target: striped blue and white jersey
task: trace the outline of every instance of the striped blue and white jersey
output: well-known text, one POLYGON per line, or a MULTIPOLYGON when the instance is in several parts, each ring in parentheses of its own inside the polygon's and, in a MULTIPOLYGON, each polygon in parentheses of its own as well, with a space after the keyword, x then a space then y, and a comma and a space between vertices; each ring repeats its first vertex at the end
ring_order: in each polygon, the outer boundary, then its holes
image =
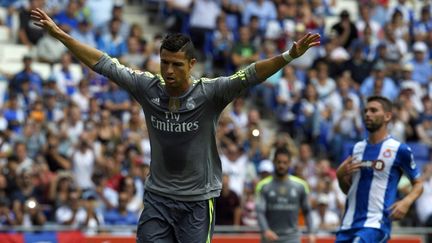
POLYGON ((379 144, 370 144, 367 139, 356 143, 352 151, 352 155, 354 159, 354 163, 362 163, 362 168, 352 176, 352 184, 348 192, 345 212, 342 220, 341 230, 355 229, 367 227, 383 230, 386 234, 390 235, 391 229, 391 220, 389 216, 391 212, 388 208, 397 200, 397 186, 402 174, 405 173, 411 180, 419 178, 420 173, 413 158, 412 150, 406 145, 400 142, 390 136, 379 144))

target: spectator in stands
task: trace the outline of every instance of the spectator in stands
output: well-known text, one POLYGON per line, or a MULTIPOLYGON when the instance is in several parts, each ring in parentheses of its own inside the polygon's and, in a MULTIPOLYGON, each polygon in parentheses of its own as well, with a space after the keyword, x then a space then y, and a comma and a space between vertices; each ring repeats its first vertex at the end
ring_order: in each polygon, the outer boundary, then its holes
POLYGON ((252 1, 248 1, 244 7, 242 18, 242 25, 246 25, 251 21, 251 17, 253 16, 257 16, 259 21, 259 28, 261 31, 265 31, 268 22, 277 18, 277 10, 275 5, 273 1, 267 0, 256 0, 252 1))
POLYGON ((250 43, 251 34, 249 28, 246 26, 242 26, 239 30, 239 41, 234 45, 231 56, 232 62, 236 70, 242 69, 243 68, 259 59, 259 53, 257 49, 250 43))
POLYGON ((105 33, 102 34, 102 35, 97 42, 97 46, 101 51, 105 52, 109 55, 115 57, 120 57, 126 53, 127 51, 127 43, 125 37, 121 36, 120 30, 122 22, 120 20, 116 19, 111 19, 109 23, 109 31, 105 33))
POLYGON ((74 93, 77 92, 79 82, 80 82, 81 77, 80 73, 76 72, 75 72, 71 69, 72 63, 72 55, 68 52, 66 52, 61 55, 61 60, 60 62, 61 66, 57 69, 53 71, 53 78, 56 80, 59 91, 64 95, 69 97, 73 96, 74 93))
MULTIPOLYGON (((64 112, 58 99, 58 96, 55 95, 55 92, 47 92, 44 96, 45 117, 48 124, 52 124, 57 122, 64 117, 64 112)), ((53 82, 55 86, 55 84, 53 81, 52 84, 53 82)))
POLYGON ((41 188, 35 186, 33 178, 34 172, 32 168, 26 168, 28 169, 18 170, 18 171, 16 179, 16 183, 18 187, 17 190, 12 193, 10 198, 14 204, 16 200, 17 201, 23 205, 25 201, 31 198, 35 198, 35 200, 39 201, 43 201, 43 194, 41 190, 40 191, 41 188))
MULTIPOLYGON (((422 195, 417 199, 416 206, 417 215, 423 226, 428 227, 432 227, 432 207, 431 203, 432 199, 432 164, 430 163, 426 163, 423 168, 423 171, 424 187, 422 195)), ((429 242, 432 240, 429 238, 429 242)), ((432 237, 430 235, 427 237, 430 237, 432 237)))
POLYGON ((97 46, 95 34, 91 29, 91 23, 86 19, 80 19, 78 23, 77 28, 71 30, 70 35, 74 38, 81 42, 91 46, 96 47, 97 46))
POLYGON ((415 127, 416 133, 418 135, 420 142, 424 143, 430 146, 432 146, 432 101, 429 97, 425 96, 422 100, 423 101, 424 111, 421 115, 420 113, 419 121, 415 127))
POLYGON ((67 5, 65 9, 61 11, 57 14, 53 16, 53 18, 59 26, 61 28, 68 33, 70 33, 73 29, 77 29, 78 27, 77 10, 78 12, 78 4, 76 0, 70 0, 67 5))
POLYGON ((88 119, 88 114, 90 107, 90 99, 92 98, 92 94, 90 92, 88 82, 86 79, 81 79, 78 84, 77 87, 78 85, 76 92, 74 92, 71 98, 72 101, 78 105, 83 115, 84 119, 88 119))
POLYGON ((51 171, 55 172, 63 170, 70 170, 72 166, 70 161, 68 157, 60 153, 59 146, 59 138, 58 134, 53 131, 48 131, 46 138, 47 145, 43 151, 43 153, 45 160, 46 160, 51 171))
POLYGON ((54 64, 60 61, 62 54, 67 51, 66 47, 59 41, 48 34, 44 34, 43 36, 38 42, 36 47, 37 51, 37 57, 38 61, 43 62, 49 63, 50 64, 54 64))
POLYGON ((350 14, 347 10, 343 10, 340 14, 340 18, 339 22, 338 22, 331 27, 332 31, 335 31, 339 37, 338 40, 338 44, 343 47, 347 49, 351 44, 354 40, 358 38, 358 31, 356 26, 352 21, 350 18, 350 14))
POLYGON ((126 208, 128 204, 130 199, 127 194, 126 192, 119 192, 119 195, 118 206, 105 212, 104 217, 105 223, 108 225, 136 225, 138 221, 138 214, 134 213, 126 208))
POLYGON ((28 119, 25 123, 23 129, 22 134, 18 135, 17 138, 18 141, 22 141, 25 145, 27 152, 29 158, 36 158, 36 157, 45 146, 46 142, 46 137, 43 135, 45 135, 41 129, 40 125, 37 124, 34 120, 30 119, 28 119))
POLYGON ((49 190, 47 199, 53 207, 53 210, 55 210, 59 207, 67 204, 67 203, 69 199, 69 194, 72 189, 73 191, 75 187, 73 178, 71 173, 67 170, 59 170, 57 173, 55 178, 51 182, 51 184, 49 190))
POLYGON ((109 85, 109 90, 103 94, 103 104, 106 109, 111 112, 111 114, 121 121, 123 121, 123 116, 129 111, 131 104, 131 100, 128 93, 123 89, 120 89, 117 84, 113 83, 115 82, 110 82, 109 85))
POLYGON ((19 174, 23 173, 25 171, 30 172, 28 171, 32 169, 33 162, 34 163, 33 159, 28 156, 26 144, 25 143, 21 141, 17 141, 14 145, 14 149, 16 157, 18 164, 17 169, 16 167, 16 172, 19 174))
POLYGON ((258 168, 258 173, 259 177, 258 181, 260 181, 272 175, 274 171, 274 166, 272 161, 267 159, 260 161, 258 168))
POLYGON ((234 191, 240 198, 243 193, 244 186, 247 182, 247 173, 249 163, 247 154, 242 151, 238 144, 233 143, 228 145, 226 149, 223 152, 221 156, 222 167, 223 173, 229 175, 229 185, 230 189, 234 191))
POLYGON ((294 35, 295 21, 296 4, 288 4, 284 2, 277 5, 277 19, 272 19, 268 21, 266 29, 264 33, 265 39, 276 41, 278 45, 277 45, 279 50, 285 50, 286 46, 289 41, 294 35))
POLYGON ((42 205, 36 200, 37 199, 32 197, 25 201, 22 206, 23 208, 22 214, 17 213, 17 211, 15 211, 16 216, 18 224, 25 227, 38 226, 42 226, 46 223, 47 219, 42 210, 42 205))
MULTIPOLYGON (((136 185, 134 178, 131 176, 126 176, 122 178, 121 179, 119 185, 119 192, 124 192, 127 194, 128 198, 128 202, 126 208, 130 211, 138 215, 143 208, 143 201, 144 191, 139 191, 136 185)), ((135 163, 137 162, 133 162, 131 163, 135 163)))
MULTIPOLYGON (((211 41, 209 37, 216 28, 217 17, 221 14, 221 7, 219 3, 215 1, 209 0, 197 0, 193 2, 190 18, 190 27, 189 31, 195 47, 201 52, 204 51, 205 53, 200 54, 205 54, 212 50, 205 50, 211 48, 211 41)), ((201 57, 200 61, 203 58, 200 56, 197 57, 201 57)))
POLYGON ((311 215, 311 220, 313 225, 312 227, 316 230, 318 235, 330 235, 330 231, 334 231, 338 225, 339 227, 340 222, 339 217, 336 213, 328 209, 328 204, 329 199, 327 195, 323 193, 318 195, 316 203, 316 209, 312 210, 311 215))
POLYGON ((1 197, 0 198, 0 226, 12 226, 17 224, 15 216, 12 210, 10 210, 10 201, 7 197, 3 196, 1 197))
POLYGON ((20 24, 18 32, 18 42, 27 46, 30 48, 36 44, 41 39, 44 34, 44 30, 34 25, 34 21, 30 17, 30 10, 38 8, 42 9, 44 4, 44 0, 29 0, 29 4, 28 7, 23 7, 19 12, 19 22, 20 24))
POLYGON ((108 22, 112 17, 112 10, 115 4, 115 0, 106 0, 102 1, 98 0, 86 0, 85 4, 84 6, 89 9, 88 10, 90 18, 90 22, 91 22, 93 27, 95 30, 103 26, 103 24, 108 22))
POLYGON ((88 134, 84 132, 79 134, 79 139, 76 144, 71 157, 73 172, 76 183, 79 188, 84 190, 93 188, 94 185, 91 179, 96 163, 96 158, 95 153, 90 140, 88 134))
POLYGON ((218 209, 215 214, 215 221, 216 225, 240 225, 241 221, 241 215, 240 198, 235 192, 231 190, 229 184, 229 180, 230 176, 228 174, 224 174, 222 178, 222 189, 220 197, 216 198, 215 202, 218 209))
POLYGON ((428 33, 432 32, 432 21, 430 9, 430 6, 426 5, 421 8, 420 13, 419 19, 415 20, 413 26, 413 40, 415 41, 426 42, 428 37, 428 33))
POLYGON ((245 99, 241 97, 235 99, 232 104, 231 110, 229 113, 231 120, 236 129, 238 129, 242 133, 246 133, 247 131, 248 116, 247 115, 246 108, 245 99))
POLYGON ((412 45, 412 49, 414 53, 414 57, 409 63, 413 65, 412 76, 412 80, 413 80, 419 83, 423 86, 426 86, 432 79, 432 66, 429 61, 429 49, 427 45, 423 42, 415 42, 413 46, 412 45))
POLYGON ((101 35, 109 34, 110 32, 110 25, 112 21, 113 20, 117 20, 119 23, 119 34, 123 39, 127 39, 129 35, 130 27, 129 23, 124 19, 123 15, 124 11, 123 4, 121 3, 115 3, 112 9, 112 11, 111 20, 106 22, 102 27, 100 31, 101 35))
POLYGON ((399 90, 392 79, 387 76, 385 63, 381 62, 376 62, 373 67, 372 75, 365 79, 360 88, 360 92, 363 97, 366 97, 374 92, 374 89, 380 95, 384 95, 391 100, 395 100, 399 92, 399 90), (376 90, 378 84, 381 89, 376 90))
POLYGON ((377 38, 382 38, 382 28, 380 24, 373 19, 372 18, 372 6, 369 4, 359 4, 359 19, 355 20, 355 24, 358 32, 359 32, 359 37, 364 38, 365 29, 370 27, 371 36, 374 38, 379 39, 377 38))
POLYGON ((227 26, 227 22, 223 15, 220 15, 217 19, 216 27, 212 34, 212 54, 213 56, 212 67, 214 75, 222 74, 220 75, 226 75, 232 71, 231 60, 231 52, 235 42, 234 32, 227 26))
POLYGON ((65 205, 60 206, 55 212, 55 218, 56 222, 62 225, 75 226, 73 227, 82 226, 86 223, 87 215, 87 210, 83 207, 83 203, 81 200, 81 192, 75 189, 69 191, 68 199, 65 205))
POLYGON ((28 56, 24 56, 22 60, 23 64, 23 69, 14 75, 11 81, 10 80, 10 85, 11 91, 16 92, 22 92, 21 87, 21 83, 25 80, 29 80, 31 89, 39 94, 41 93, 42 89, 42 85, 43 81, 39 73, 38 73, 32 69, 32 64, 33 60, 32 57, 28 56))
POLYGON ((127 52, 123 54, 120 58, 120 62, 129 67, 133 69, 141 69, 144 67, 144 63, 146 62, 148 57, 144 54, 143 49, 140 42, 138 38, 134 37, 129 37, 127 40, 127 52))

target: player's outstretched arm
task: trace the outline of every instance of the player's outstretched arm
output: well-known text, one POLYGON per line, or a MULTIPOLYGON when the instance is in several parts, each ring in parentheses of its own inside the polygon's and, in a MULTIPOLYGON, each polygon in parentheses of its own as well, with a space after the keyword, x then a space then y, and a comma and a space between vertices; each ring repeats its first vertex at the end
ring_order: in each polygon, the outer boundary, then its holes
POLYGON ((69 35, 58 27, 52 19, 41 9, 37 8, 37 9, 31 11, 31 18, 36 21, 35 25, 45 29, 49 34, 63 43, 79 60, 91 68, 97 63, 104 53, 90 46, 84 44, 74 39, 69 35))
POLYGON ((258 79, 263 82, 269 77, 275 73, 286 65, 293 59, 297 58, 304 54, 309 48, 320 45, 320 35, 316 33, 314 34, 308 33, 300 39, 294 43, 290 50, 282 54, 268 59, 262 60, 257 62, 255 67, 258 79))

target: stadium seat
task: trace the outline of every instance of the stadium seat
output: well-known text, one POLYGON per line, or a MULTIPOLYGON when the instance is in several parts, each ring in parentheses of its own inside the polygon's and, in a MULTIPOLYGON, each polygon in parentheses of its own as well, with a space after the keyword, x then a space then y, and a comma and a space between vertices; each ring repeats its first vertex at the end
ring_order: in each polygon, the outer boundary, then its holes
POLYGON ((52 73, 51 66, 48 64, 47 63, 33 62, 32 65, 32 69, 36 72, 40 74, 43 80, 47 80, 51 75, 52 73))
POLYGON ((9 42, 10 40, 10 31, 8 27, 4 26, 0 26, 0 43, 2 43, 9 42))
POLYGON ((21 62, 24 56, 29 55, 30 55, 30 48, 24 45, 14 44, 4 44, 0 45, 0 62, 6 63, 13 62, 21 62))
MULTIPOLYGON (((75 74, 81 80, 83 76, 82 68, 80 64, 71 64, 70 66, 71 72, 75 74)), ((61 68, 61 64, 59 63, 55 63, 52 70, 53 73, 59 71, 61 68)))

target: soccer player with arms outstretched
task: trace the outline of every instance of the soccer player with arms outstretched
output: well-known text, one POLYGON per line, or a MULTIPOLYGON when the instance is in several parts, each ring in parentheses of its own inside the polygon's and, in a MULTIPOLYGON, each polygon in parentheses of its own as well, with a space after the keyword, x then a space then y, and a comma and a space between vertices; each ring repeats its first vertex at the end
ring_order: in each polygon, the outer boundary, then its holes
POLYGON ((409 147, 393 138, 389 135, 387 126, 392 118, 392 104, 390 100, 381 96, 371 96, 367 100, 364 112, 364 122, 369 133, 368 138, 355 144, 350 155, 337 169, 337 178, 341 189, 347 196, 344 215, 341 227, 336 236, 336 243, 360 242, 371 243, 386 242, 390 237, 392 220, 398 220, 403 218, 413 203, 422 194, 423 186, 418 167, 413 159, 412 151, 409 147), (397 186, 403 172, 406 174, 412 183, 412 190, 403 198, 397 201, 397 186))
POLYGON ((312 47, 320 44, 320 34, 307 34, 295 43, 291 49, 279 55, 255 63, 231 76, 212 79, 203 78, 195 79, 191 76, 191 71, 196 62, 193 45, 189 37, 181 34, 168 35, 162 42, 160 49, 161 75, 129 69, 100 51, 79 42, 60 29, 44 11, 37 9, 32 11, 32 16, 37 25, 47 30, 52 36, 60 41, 82 62, 97 72, 107 77, 129 92, 140 104, 144 111, 152 150, 151 155, 150 175, 145 185, 144 208, 139 220, 137 234, 137 242, 159 243, 163 242, 198 243, 210 242, 214 225, 214 216, 213 199, 220 195, 222 176, 221 164, 216 145, 215 136, 218 119, 224 108, 235 98, 243 94, 247 89, 264 81, 295 58, 299 57, 312 47))

